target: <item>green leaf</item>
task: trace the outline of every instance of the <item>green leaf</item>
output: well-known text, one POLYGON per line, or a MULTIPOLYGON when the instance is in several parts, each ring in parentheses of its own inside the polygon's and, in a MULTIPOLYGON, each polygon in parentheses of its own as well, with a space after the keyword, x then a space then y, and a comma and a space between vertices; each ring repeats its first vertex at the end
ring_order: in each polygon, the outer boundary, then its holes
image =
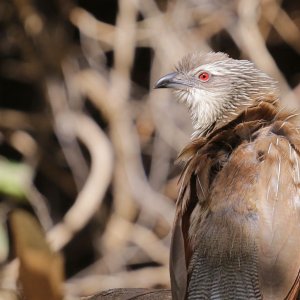
POLYGON ((31 183, 33 174, 32 168, 26 164, 21 162, 17 162, 5 159, 6 158, 0 158, 0 193, 5 194, 19 198, 24 198, 29 187, 31 183))

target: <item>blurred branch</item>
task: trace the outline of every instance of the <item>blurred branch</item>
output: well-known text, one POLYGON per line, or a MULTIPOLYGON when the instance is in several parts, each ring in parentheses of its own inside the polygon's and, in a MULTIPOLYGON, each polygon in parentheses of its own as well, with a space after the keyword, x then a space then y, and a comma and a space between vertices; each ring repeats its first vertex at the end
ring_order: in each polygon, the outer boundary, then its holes
POLYGON ((269 74, 271 74, 278 80, 283 100, 288 105, 294 107, 298 107, 298 102, 296 98, 288 85, 286 80, 282 74, 268 50, 262 35, 257 24, 257 11, 260 1, 258 0, 249 1, 245 0, 240 0, 238 9, 239 17, 238 27, 236 25, 228 27, 228 31, 244 53, 247 53, 251 60, 255 62, 258 67, 264 70, 269 74))
POLYGON ((74 128, 74 122, 76 122, 76 118, 72 118, 72 112, 68 104, 67 98, 66 91, 62 83, 55 80, 47 80, 47 89, 50 106, 51 106, 55 123, 54 129, 57 137, 61 145, 61 147, 73 175, 73 177, 78 189, 80 189, 87 175, 87 167, 76 138, 76 134, 74 128))
POLYGON ((112 288, 117 287, 150 287, 163 284, 164 285, 168 285, 169 281, 169 273, 167 268, 161 267, 149 267, 138 270, 127 272, 123 272, 117 273, 113 275, 102 275, 86 276, 85 278, 73 280, 69 282, 67 288, 71 290, 77 294, 86 295, 96 292, 94 290, 95 286, 100 290, 112 288))
POLYGON ((279 5, 276 0, 268 0, 267 3, 267 7, 262 10, 263 14, 280 35, 282 39, 296 51, 300 54, 300 31, 298 27, 283 9, 279 5))
POLYGON ((115 33, 115 26, 102 22, 98 20, 91 14, 84 9, 76 7, 71 10, 70 15, 70 21, 79 29, 81 33, 93 39, 97 39, 105 44, 109 47, 112 47, 113 42, 115 33))
POLYGON ((76 232, 84 227, 94 214, 96 210, 100 207, 101 203, 111 178, 113 164, 112 159, 112 150, 109 142, 98 126, 89 118, 83 115, 73 115, 75 127, 75 133, 89 151, 92 159, 91 169, 88 177, 74 204, 66 214, 63 221, 50 230, 47 236, 54 249, 61 249, 65 244, 69 242, 72 237, 76 232))
POLYGON ((77 76, 76 80, 82 91, 105 115, 110 124, 112 140, 115 147, 116 155, 121 158, 126 170, 126 177, 136 201, 143 207, 155 216, 161 216, 167 220, 171 224, 172 222, 174 209, 169 200, 162 195, 157 193, 151 189, 146 179, 139 155, 140 151, 135 130, 128 115, 127 108, 119 103, 119 95, 114 94, 112 85, 109 86, 101 76, 95 72, 91 71, 83 71, 77 76))
POLYGON ((39 129, 42 133, 46 133, 51 131, 52 127, 51 126, 51 122, 46 118, 40 114, 38 113, 26 113, 10 109, 1 109, 0 112, 0 127, 6 129, 14 129, 12 130, 21 129, 32 130, 35 128, 39 128, 39 129))

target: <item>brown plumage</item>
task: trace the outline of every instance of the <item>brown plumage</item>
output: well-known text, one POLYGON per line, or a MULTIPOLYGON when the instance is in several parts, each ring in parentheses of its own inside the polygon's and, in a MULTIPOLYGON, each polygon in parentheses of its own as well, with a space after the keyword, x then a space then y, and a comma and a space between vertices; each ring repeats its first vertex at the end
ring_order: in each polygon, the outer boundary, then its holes
POLYGON ((173 87, 181 101, 187 105, 191 112, 195 130, 191 143, 185 147, 178 158, 185 163, 180 182, 181 187, 178 199, 172 239, 170 268, 173 299, 296 299, 299 291, 300 249, 300 137, 297 126, 297 115, 286 112, 279 104, 276 83, 268 76, 254 67, 250 62, 232 59, 221 53, 211 53, 203 55, 199 54, 186 57, 178 67, 177 72, 167 75, 158 81, 156 87, 173 87))

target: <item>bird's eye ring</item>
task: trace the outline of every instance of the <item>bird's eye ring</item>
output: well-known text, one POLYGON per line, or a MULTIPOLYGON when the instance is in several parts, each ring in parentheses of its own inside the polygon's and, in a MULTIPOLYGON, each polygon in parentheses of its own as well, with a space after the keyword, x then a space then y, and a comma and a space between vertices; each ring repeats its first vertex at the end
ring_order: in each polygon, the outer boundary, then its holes
POLYGON ((206 82, 210 79, 210 74, 207 72, 201 72, 198 76, 198 78, 201 80, 199 81, 206 82))

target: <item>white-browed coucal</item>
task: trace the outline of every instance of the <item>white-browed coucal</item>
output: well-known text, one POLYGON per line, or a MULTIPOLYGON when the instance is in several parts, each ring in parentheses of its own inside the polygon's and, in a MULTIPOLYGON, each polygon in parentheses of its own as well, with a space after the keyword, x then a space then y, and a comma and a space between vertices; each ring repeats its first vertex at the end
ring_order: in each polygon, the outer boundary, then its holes
POLYGON ((186 105, 190 112, 194 127, 194 132, 191 141, 180 154, 180 158, 185 164, 181 177, 181 186, 178 199, 172 239, 170 265, 172 294, 174 300, 195 299, 296 299, 299 291, 300 246, 300 137, 297 125, 297 116, 282 108, 280 104, 277 83, 247 60, 234 60, 223 53, 189 54, 179 64, 175 72, 162 77, 156 84, 156 88, 172 88, 178 100, 186 105))

